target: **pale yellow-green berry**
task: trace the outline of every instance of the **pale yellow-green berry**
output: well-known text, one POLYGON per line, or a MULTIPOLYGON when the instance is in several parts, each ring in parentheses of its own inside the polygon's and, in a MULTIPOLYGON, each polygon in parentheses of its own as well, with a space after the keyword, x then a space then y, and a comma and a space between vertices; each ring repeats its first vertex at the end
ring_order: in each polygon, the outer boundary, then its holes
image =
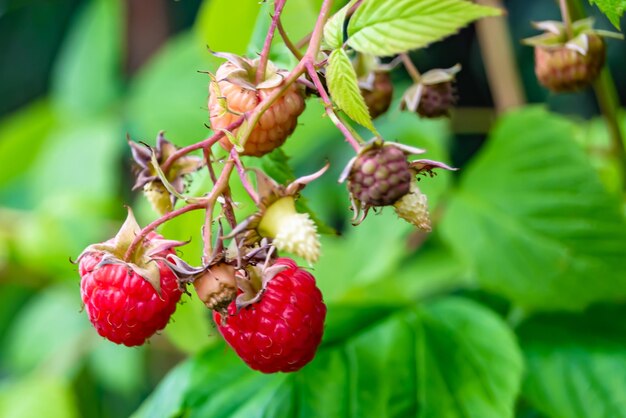
POLYGON ((428 209, 427 200, 427 196, 420 191, 415 180, 411 184, 410 191, 394 204, 395 210, 398 216, 422 230, 428 232, 432 231, 428 209))
POLYGON ((280 199, 267 208, 259 225, 258 231, 261 236, 272 238, 274 246, 279 250, 283 250, 294 254, 303 258, 309 263, 313 263, 318 260, 320 253, 320 244, 316 226, 308 214, 296 212, 294 199, 291 195, 280 199))

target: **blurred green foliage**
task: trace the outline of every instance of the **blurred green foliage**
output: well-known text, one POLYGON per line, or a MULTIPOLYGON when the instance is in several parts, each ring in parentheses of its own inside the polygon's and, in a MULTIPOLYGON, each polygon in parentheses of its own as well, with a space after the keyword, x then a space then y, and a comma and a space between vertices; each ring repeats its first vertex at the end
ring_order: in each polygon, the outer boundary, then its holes
MULTIPOLYGON (((123 64, 127 51, 124 3, 120 0, 90 0, 80 6, 56 56, 48 93, 0 119, 0 416, 15 418, 50 417, 145 417, 490 417, 611 418, 626 416, 626 341, 620 319, 626 306, 626 227, 619 174, 603 120, 559 117, 542 106, 529 106, 503 116, 474 156, 444 121, 423 121, 394 107, 375 124, 385 138, 428 149, 427 158, 451 162, 450 151, 462 149, 460 160, 470 160, 456 176, 444 172, 421 182, 435 220, 434 233, 424 237, 387 210, 371 216, 357 228, 349 227, 348 192, 335 182, 352 153, 315 99, 309 100, 296 132, 284 147, 290 170, 278 159, 246 160, 247 165, 259 165, 275 176, 308 174, 330 161, 330 171, 303 192, 310 210, 339 233, 323 236, 323 256, 313 270, 329 308, 324 342, 315 360, 297 374, 264 375, 251 371, 221 341, 202 302, 186 295, 166 330, 141 349, 116 346, 97 336, 81 309, 78 274, 68 258, 77 256, 87 244, 112 237, 125 214, 123 204, 132 204, 142 225, 157 217, 144 199, 129 192, 131 183, 126 135, 151 143, 160 129, 177 145, 187 145, 208 136, 206 106, 208 76, 197 71, 214 70, 219 63, 205 48, 252 54, 258 52, 269 20, 268 5, 240 0, 205 0, 193 26, 172 37, 135 75, 125 74, 123 64), (237 10, 237 24, 226 17, 237 10)), ((191 264, 199 263, 201 213, 189 213, 163 226, 160 232, 173 239, 193 239, 182 254, 191 264)), ((282 21, 293 40, 305 36, 315 19, 320 0, 289 0, 282 21)), ((240 218, 255 210, 241 186, 233 180, 233 195, 241 204, 240 218)), ((188 193, 202 196, 210 186, 206 175, 195 173, 188 193)), ((530 18, 512 1, 509 17, 514 32, 530 18)), ((293 63, 278 40, 272 58, 285 65, 293 63)), ((393 73, 398 86, 407 85, 404 73, 393 73)), ((570 97, 574 103, 585 100, 585 93, 570 97)), ((583 114, 595 105, 580 106, 583 114)), ((431 60, 427 52, 417 60, 431 60)))

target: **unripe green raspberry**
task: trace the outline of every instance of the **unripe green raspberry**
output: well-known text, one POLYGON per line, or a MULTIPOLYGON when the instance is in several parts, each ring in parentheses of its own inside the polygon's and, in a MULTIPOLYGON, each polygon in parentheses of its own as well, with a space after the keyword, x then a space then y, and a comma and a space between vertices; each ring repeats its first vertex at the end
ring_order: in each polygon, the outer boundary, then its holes
POLYGON ((400 149, 393 146, 383 146, 381 147, 374 147, 359 155, 354 162, 348 178, 348 187, 351 194, 365 206, 382 206, 391 205, 409 191, 412 175, 405 153, 400 149))
POLYGON ((411 184, 410 191, 394 204, 395 210, 398 216, 422 230, 427 232, 431 232, 431 223, 428 210, 427 200, 427 196, 421 192, 417 185, 417 181, 415 179, 411 184))

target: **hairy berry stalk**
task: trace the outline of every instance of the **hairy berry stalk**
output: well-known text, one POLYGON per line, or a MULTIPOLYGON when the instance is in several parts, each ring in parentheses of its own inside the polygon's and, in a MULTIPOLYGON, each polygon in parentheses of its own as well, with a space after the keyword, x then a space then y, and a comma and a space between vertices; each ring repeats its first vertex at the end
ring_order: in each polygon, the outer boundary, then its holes
POLYGON ((274 13, 272 17, 272 21, 265 39, 263 48, 260 57, 259 63, 257 69, 256 79, 256 83, 259 84, 263 80, 268 60, 270 50, 275 31, 277 27, 279 19, 286 2, 286 0, 276 0, 274 6, 274 13))

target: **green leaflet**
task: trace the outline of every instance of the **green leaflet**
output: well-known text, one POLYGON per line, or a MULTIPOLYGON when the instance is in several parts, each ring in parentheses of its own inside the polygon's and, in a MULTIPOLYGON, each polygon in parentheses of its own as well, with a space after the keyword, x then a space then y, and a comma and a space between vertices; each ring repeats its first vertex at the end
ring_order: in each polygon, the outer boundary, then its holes
POLYGON ((388 56, 414 49, 424 47, 455 33, 461 28, 473 21, 483 17, 502 15, 502 10, 474 4, 464 0, 398 0, 391 2, 384 0, 371 0, 363 3, 353 15, 348 25, 348 45, 358 51, 379 56, 388 56))
POLYGON ((372 122, 365 102, 360 92, 356 73, 346 52, 342 49, 335 49, 330 56, 326 74, 329 91, 332 98, 336 105, 348 115, 353 120, 376 133, 376 130, 372 122))

